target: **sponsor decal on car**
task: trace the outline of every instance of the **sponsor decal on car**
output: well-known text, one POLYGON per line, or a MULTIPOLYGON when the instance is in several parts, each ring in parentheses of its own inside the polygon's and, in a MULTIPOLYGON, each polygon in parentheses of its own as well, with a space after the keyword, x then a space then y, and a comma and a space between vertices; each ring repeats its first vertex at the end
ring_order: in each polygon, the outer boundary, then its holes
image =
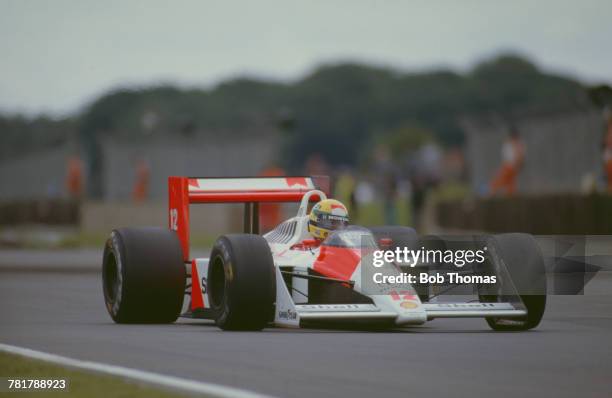
POLYGON ((404 309, 413 309, 418 307, 418 304, 414 302, 410 301, 404 301, 400 303, 400 307, 401 307, 404 309))
POLYGON ((278 315, 279 319, 288 320, 296 320, 297 318, 297 313, 294 311, 290 309, 286 309, 288 310, 280 311, 279 310, 278 315))
POLYGON ((417 297, 414 293, 414 291, 406 290, 396 291, 394 290, 388 293, 391 296, 394 301, 405 300, 413 300, 417 297))

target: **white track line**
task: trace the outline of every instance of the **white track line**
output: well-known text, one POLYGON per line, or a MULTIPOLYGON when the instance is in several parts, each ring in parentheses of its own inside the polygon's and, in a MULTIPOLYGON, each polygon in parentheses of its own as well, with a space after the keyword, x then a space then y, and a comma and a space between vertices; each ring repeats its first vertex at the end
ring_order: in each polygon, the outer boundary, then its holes
POLYGON ((145 371, 90 361, 85 361, 21 347, 0 343, 0 351, 6 352, 57 364, 73 368, 82 369, 122 377, 195 393, 206 394, 213 397, 230 398, 269 398, 269 396, 262 395, 257 393, 221 385, 197 381, 145 371))

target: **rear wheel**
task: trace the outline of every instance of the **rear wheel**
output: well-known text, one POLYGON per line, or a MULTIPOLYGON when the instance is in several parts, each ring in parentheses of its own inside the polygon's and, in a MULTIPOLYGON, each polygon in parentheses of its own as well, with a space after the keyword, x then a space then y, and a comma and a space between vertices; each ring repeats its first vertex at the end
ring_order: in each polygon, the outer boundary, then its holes
POLYGON ((208 290, 212 308, 215 312, 215 322, 223 330, 261 330, 273 319, 274 309, 274 303, 276 298, 275 271, 273 259, 268 245, 265 239, 257 235, 243 234, 223 235, 215 243, 211 253, 208 274, 208 290))
MULTIPOLYGON (((497 269, 498 277, 509 277, 527 311, 527 315, 521 318, 504 318, 490 317, 486 318, 487 323, 493 330, 502 331, 522 331, 534 328, 539 324, 543 316, 546 304, 546 273, 542 253, 534 237, 528 234, 513 233, 490 236, 486 240, 486 245, 492 255, 490 247, 493 247, 498 256, 504 263, 507 273, 502 269, 497 269)), ((488 292, 480 295, 480 300, 484 302, 498 302, 507 301, 509 297, 504 293, 492 294, 488 292)))
POLYGON ((103 290, 106 307, 112 319, 118 323, 170 323, 175 321, 180 314, 183 300, 186 276, 182 256, 182 250, 176 232, 163 228, 125 228, 114 230, 107 241, 104 249, 102 271, 103 290))

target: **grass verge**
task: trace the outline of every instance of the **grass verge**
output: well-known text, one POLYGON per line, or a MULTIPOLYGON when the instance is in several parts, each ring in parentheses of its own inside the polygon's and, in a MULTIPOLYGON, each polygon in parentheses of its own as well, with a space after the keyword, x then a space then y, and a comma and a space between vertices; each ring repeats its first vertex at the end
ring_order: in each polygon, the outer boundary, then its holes
POLYGON ((13 377, 23 379, 69 379, 69 391, 57 390, 40 390, 28 392, 24 390, 19 391, 18 397, 57 397, 118 398, 133 397, 160 398, 183 397, 190 396, 187 394, 183 394, 150 386, 118 377, 103 375, 81 371, 53 364, 48 362, 27 358, 17 355, 0 353, 0 377, 13 377))

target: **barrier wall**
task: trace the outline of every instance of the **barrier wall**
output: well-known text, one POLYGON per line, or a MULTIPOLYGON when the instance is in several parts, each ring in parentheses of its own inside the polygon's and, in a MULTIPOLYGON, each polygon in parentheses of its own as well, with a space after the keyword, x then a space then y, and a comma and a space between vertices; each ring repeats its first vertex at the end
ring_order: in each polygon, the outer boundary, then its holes
POLYGON ((436 224, 442 228, 494 232, 524 232, 543 235, 550 234, 573 234, 578 235, 601 234, 612 234, 612 196, 599 194, 588 195, 570 194, 553 194, 538 196, 522 196, 503 198, 486 198, 461 201, 453 201, 438 203, 436 210, 436 224))
MULTIPOLYGON (((86 202, 82 204, 80 228, 83 232, 94 233, 110 231, 116 227, 153 226, 168 227, 168 212, 167 203, 161 202, 145 203, 141 204, 114 202, 86 202)), ((240 232, 242 228, 242 205, 238 204, 211 205, 191 206, 190 210, 191 226, 191 232, 212 235, 217 235, 227 232, 240 232)))

